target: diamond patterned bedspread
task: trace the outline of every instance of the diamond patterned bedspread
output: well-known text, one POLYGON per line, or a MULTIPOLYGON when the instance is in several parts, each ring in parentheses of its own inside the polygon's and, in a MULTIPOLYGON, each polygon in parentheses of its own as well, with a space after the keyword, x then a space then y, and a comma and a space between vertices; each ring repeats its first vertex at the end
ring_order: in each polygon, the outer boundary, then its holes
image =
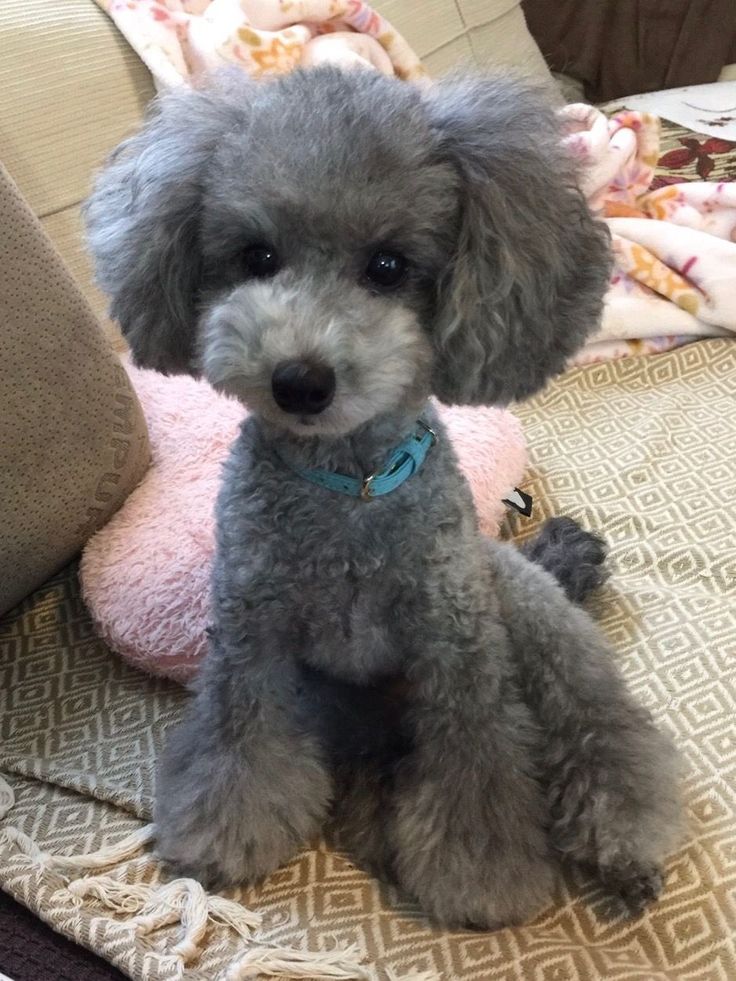
MULTIPOLYGON (((392 981, 430 977, 452 981, 588 981, 595 978, 697 981, 736 979, 736 411, 736 340, 700 341, 663 355, 592 365, 569 372, 520 409, 531 449, 535 518, 515 517, 509 532, 523 538, 548 514, 565 513, 602 532, 611 545, 612 579, 591 607, 612 640, 631 686, 675 734, 684 756, 690 834, 684 847, 672 857, 664 899, 639 920, 611 918, 593 884, 580 877, 566 883, 554 905, 529 926, 487 934, 437 931, 416 909, 325 848, 308 851, 255 890, 243 891, 240 900, 266 917, 259 935, 266 941, 316 949, 355 942, 364 955, 368 978, 392 981)), ((83 852, 137 828, 150 811, 153 767, 166 725, 178 717, 187 695, 174 685, 138 674, 111 655, 94 635, 71 567, 0 622, 0 768, 15 788, 17 802, 3 823, 19 827, 52 852, 83 852)), ((57 875, 38 871, 13 845, 0 840, 0 885, 66 935, 91 948, 136 979, 216 979, 233 963, 242 943, 222 928, 210 931, 200 959, 185 968, 177 958, 150 955, 165 937, 135 937, 124 921, 93 905, 77 908, 57 875)), ((135 881, 159 875, 153 863, 131 862, 119 874, 135 881)))

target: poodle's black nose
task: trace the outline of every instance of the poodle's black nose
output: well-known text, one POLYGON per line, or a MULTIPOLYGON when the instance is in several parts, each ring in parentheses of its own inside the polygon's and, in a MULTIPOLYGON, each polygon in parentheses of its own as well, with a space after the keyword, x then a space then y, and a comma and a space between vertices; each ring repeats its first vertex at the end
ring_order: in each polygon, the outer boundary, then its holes
POLYGON ((331 404, 335 393, 336 381, 334 370, 330 367, 313 362, 301 361, 288 361, 277 365, 272 376, 272 392, 277 405, 286 412, 298 414, 316 414, 321 412, 331 404))

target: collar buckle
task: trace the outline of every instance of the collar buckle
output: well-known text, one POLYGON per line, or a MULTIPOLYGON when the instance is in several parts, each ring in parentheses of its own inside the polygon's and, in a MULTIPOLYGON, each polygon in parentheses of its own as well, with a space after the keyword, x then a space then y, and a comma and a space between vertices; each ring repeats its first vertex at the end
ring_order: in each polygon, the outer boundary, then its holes
POLYGON ((376 476, 375 471, 364 478, 361 485, 360 494, 361 500, 366 501, 371 500, 373 496, 371 490, 371 486, 376 476))
POLYGON ((437 441, 437 436, 434 430, 431 429, 421 418, 417 420, 417 424, 431 437, 431 446, 435 445, 437 441))

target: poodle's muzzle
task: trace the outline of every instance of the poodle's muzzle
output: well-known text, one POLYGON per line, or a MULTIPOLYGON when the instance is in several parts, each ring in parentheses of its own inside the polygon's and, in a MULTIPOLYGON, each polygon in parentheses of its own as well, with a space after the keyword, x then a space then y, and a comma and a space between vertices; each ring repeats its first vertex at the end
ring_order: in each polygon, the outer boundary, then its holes
POLYGON ((379 414, 409 406, 420 408, 429 394, 430 342, 416 314, 401 297, 375 296, 347 277, 323 268, 303 275, 287 270, 270 279, 245 282, 213 299, 207 313, 200 350, 203 374, 216 387, 234 396, 276 426, 301 435, 339 435, 349 433, 379 414))

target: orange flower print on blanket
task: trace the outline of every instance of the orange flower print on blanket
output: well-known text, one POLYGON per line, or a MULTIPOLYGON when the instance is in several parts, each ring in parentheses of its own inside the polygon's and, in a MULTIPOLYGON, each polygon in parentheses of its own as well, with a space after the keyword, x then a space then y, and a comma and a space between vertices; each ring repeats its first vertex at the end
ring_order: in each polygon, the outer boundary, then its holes
POLYGON ((650 216, 647 213, 639 208, 628 204, 616 201, 605 201, 603 207, 603 218, 610 218, 623 217, 646 218, 650 216))
POLYGON ((303 45, 299 39, 290 40, 283 36, 288 32, 282 32, 280 36, 271 36, 270 44, 263 31, 257 33, 249 28, 241 28, 238 32, 238 36, 248 47, 245 51, 238 47, 235 52, 244 61, 250 63, 252 74, 257 77, 262 75, 285 74, 293 70, 300 62, 303 49, 303 45))
POLYGON ((385 19, 362 0, 95 0, 108 13, 154 75, 157 85, 168 89, 200 78, 228 63, 235 63, 254 76, 286 74, 297 67, 326 61, 347 67, 363 64, 389 74, 421 83, 427 73, 405 39, 385 19), (321 35, 335 33, 334 44, 321 44, 321 35))
POLYGON ((683 201, 681 190, 675 185, 671 185, 651 194, 646 195, 642 203, 643 208, 647 215, 655 220, 666 221, 683 201))
POLYGON ((687 312, 697 316, 701 301, 700 295, 696 288, 685 278, 685 274, 698 262, 696 257, 691 258, 681 273, 668 266, 649 250, 635 242, 628 241, 618 236, 613 236, 612 243, 618 266, 636 281, 668 299, 687 312))

